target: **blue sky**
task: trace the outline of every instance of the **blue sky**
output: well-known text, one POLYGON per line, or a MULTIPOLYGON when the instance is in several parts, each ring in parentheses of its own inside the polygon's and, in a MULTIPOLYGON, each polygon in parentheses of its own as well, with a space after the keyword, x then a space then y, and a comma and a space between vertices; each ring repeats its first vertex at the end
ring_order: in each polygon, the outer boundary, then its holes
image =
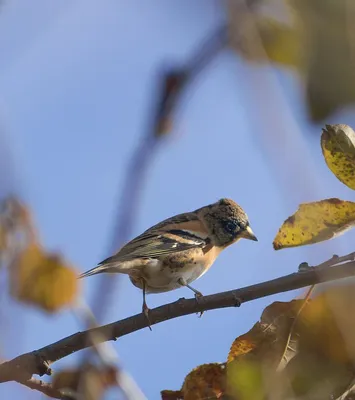
MULTIPOLYGON (((152 106, 155 78, 162 65, 182 64, 195 50, 201 41, 223 21, 224 15, 219 2, 210 0, 168 2, 161 0, 147 2, 107 0, 100 2, 86 0, 51 2, 43 0, 5 2, 0 14, 0 99, 2 158, 3 172, 1 194, 15 190, 28 202, 34 213, 43 241, 49 250, 61 252, 79 270, 87 270, 107 256, 120 192, 129 160, 144 133, 152 106)), ((155 223, 174 214, 195 209, 223 197, 231 197, 246 210, 259 243, 244 241, 224 251, 211 270, 193 285, 204 294, 233 289, 294 272, 301 261, 320 262, 335 253, 344 254, 353 250, 354 232, 320 245, 274 252, 271 243, 281 223, 296 210, 299 203, 329 197, 354 200, 354 194, 332 175, 323 161, 319 141, 320 127, 308 124, 299 81, 291 74, 245 63, 231 51, 225 51, 204 71, 194 85, 170 135, 164 139, 149 169, 133 232, 138 234, 155 223)), ((258 319, 264 307, 275 300, 288 300, 299 293, 294 291, 245 304, 239 309, 227 309, 208 312, 200 319, 193 315, 169 321, 124 337, 113 344, 125 368, 135 379, 149 399, 159 398, 160 389, 178 389, 189 370, 202 363, 224 361, 234 338, 248 330, 258 319)), ((69 311, 51 317, 34 308, 17 304, 3 295, 1 317, 6 330, 1 332, 1 356, 9 358, 61 339, 82 328, 69 311)), ((111 303, 105 312, 104 322, 110 322, 140 312, 141 294, 124 275, 119 280, 111 303)), ((0 386, 0 398, 39 398, 38 394, 12 383, 0 386)), ((187 288, 149 297, 148 304, 153 307, 192 295, 187 288)), ((83 280, 83 294, 89 303, 93 300, 98 278, 83 280)), ((352 114, 338 114, 325 122, 355 124, 352 114)), ((74 364, 80 357, 71 356, 53 365, 54 369, 74 364)))

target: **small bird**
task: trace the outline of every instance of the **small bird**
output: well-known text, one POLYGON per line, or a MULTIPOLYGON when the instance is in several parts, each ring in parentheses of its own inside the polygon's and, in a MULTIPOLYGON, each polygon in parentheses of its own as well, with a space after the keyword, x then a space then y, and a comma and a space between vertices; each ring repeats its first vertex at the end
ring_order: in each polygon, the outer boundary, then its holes
POLYGON ((132 284, 143 290, 143 302, 142 311, 146 316, 150 325, 148 314, 149 310, 146 301, 146 293, 160 293, 170 291, 182 287, 186 287, 193 291, 197 300, 203 295, 189 284, 202 276, 212 265, 222 250, 243 238, 258 241, 250 226, 247 215, 241 207, 231 199, 223 198, 216 202, 193 211, 177 215, 160 222, 126 244, 114 255, 104 260, 94 268, 80 275, 81 278, 102 273, 117 273, 128 274, 132 284))

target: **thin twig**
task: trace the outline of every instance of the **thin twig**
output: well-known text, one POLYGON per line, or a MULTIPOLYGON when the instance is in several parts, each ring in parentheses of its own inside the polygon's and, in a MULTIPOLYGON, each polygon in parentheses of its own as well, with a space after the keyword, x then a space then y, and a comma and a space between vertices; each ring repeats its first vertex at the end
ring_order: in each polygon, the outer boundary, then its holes
POLYGON ((333 256, 331 259, 324 262, 315 267, 316 268, 318 269, 331 267, 349 261, 354 261, 355 259, 355 251, 344 256, 340 256, 334 255, 333 256))
MULTIPOLYGON (((355 276, 355 261, 352 261, 326 269, 313 268, 305 272, 294 273, 286 276, 243 288, 201 297, 197 303, 195 299, 180 299, 175 302, 150 310, 150 320, 152 325, 171 319, 199 312, 222 308, 231 307, 250 301, 264 297, 329 281, 355 276)), ((149 326, 146 317, 142 314, 138 314, 131 317, 103 326, 74 334, 57 342, 32 352, 21 355, 12 360, 0 364, 0 382, 16 380, 29 380, 33 374, 42 375, 51 375, 50 365, 55 362, 67 356, 90 346, 89 336, 94 335, 101 342, 113 340, 149 326)))
MULTIPOLYGON (((312 285, 307 292, 302 304, 292 322, 288 336, 286 342, 283 354, 282 353, 281 360, 286 359, 287 361, 286 355, 287 351, 290 347, 290 344, 292 336, 300 315, 308 303, 308 302, 315 287, 315 285, 312 285)), ((280 362, 277 368, 277 371, 280 371, 282 367, 280 362)))
POLYGON ((46 395, 47 396, 57 399, 65 400, 69 399, 67 395, 62 394, 59 390, 55 389, 50 383, 43 382, 42 380, 31 378, 31 379, 24 381, 18 381, 18 382, 27 387, 31 389, 36 390, 46 395))
MULTIPOLYGON (((102 364, 108 367, 112 366, 114 364, 119 364, 119 360, 118 355, 112 344, 106 343, 104 344, 108 346, 99 346, 105 339, 101 340, 94 334, 89 334, 87 338, 89 342, 87 347, 91 347, 99 358, 102 364)), ((145 400, 146 398, 138 385, 130 375, 121 368, 117 374, 117 380, 119 383, 119 387, 127 399, 141 400, 145 400)), ((94 316, 90 309, 85 302, 81 301, 77 304, 74 315, 79 317, 81 320, 87 322, 84 324, 90 328, 94 328, 98 327, 94 316)), ((84 357, 81 364, 85 364, 88 362, 88 358, 84 357)))

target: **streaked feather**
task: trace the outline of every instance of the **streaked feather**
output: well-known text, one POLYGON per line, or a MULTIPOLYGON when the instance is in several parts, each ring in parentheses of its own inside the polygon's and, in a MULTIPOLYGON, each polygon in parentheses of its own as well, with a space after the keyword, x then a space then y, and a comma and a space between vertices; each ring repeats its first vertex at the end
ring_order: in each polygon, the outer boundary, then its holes
POLYGON ((141 236, 139 240, 134 240, 123 247, 117 254, 102 261, 99 265, 103 265, 108 264, 127 261, 138 258, 156 258, 165 255, 179 252, 193 248, 200 247, 204 247, 208 244, 208 240, 199 239, 190 237, 189 242, 181 242, 173 238, 173 235, 167 236, 159 232, 154 235, 150 234, 145 236, 141 236))
POLYGON ((195 213, 185 213, 165 220, 155 225, 123 246, 115 255, 107 258, 101 262, 94 268, 80 275, 81 278, 104 272, 109 272, 110 269, 114 270, 117 264, 137 259, 141 259, 158 258, 170 254, 179 252, 198 247, 202 248, 208 245, 210 241, 207 237, 207 230, 195 213))

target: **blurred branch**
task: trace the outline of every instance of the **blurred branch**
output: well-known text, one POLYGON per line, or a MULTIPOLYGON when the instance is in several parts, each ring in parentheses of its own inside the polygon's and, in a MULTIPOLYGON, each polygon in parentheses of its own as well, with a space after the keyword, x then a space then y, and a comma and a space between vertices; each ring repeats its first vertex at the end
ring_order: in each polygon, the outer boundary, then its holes
MULTIPOLYGON (((225 26, 220 26, 211 34, 181 69, 169 70, 161 74, 159 78, 156 92, 153 97, 156 108, 152 110, 152 117, 147 129, 139 145, 132 155, 125 177, 125 181, 121 190, 122 195, 117 208, 109 253, 116 252, 120 246, 129 240, 139 205, 141 191, 144 186, 146 174, 154 159, 155 154, 162 137, 168 134, 171 129, 172 116, 181 97, 186 88, 202 70, 226 45, 228 32, 225 26)), ((93 312, 96 317, 102 318, 109 302, 109 297, 113 291, 115 280, 102 277, 98 284, 93 303, 93 312)))
MULTIPOLYGON (((117 207, 118 212, 115 220, 112 238, 112 243, 110 247, 110 252, 116 252, 119 247, 129 238, 132 229, 134 225, 134 220, 138 207, 140 198, 140 194, 143 187, 146 174, 149 166, 153 160, 158 141, 156 137, 147 137, 142 142, 132 156, 126 175, 125 182, 122 191, 122 196, 117 207)), ((107 307, 110 295, 113 291, 115 281, 106 277, 102 277, 99 281, 94 298, 93 305, 93 312, 96 317, 104 318, 104 311, 107 307)))
POLYGON ((64 395, 58 390, 52 387, 53 386, 49 383, 44 382, 38 379, 32 378, 28 379, 30 380, 22 381, 17 381, 20 383, 25 386, 26 386, 31 389, 36 390, 44 394, 49 397, 65 400, 69 398, 68 397, 64 395))
MULTIPOLYGON (((197 303, 196 299, 186 299, 182 298, 175 302, 150 310, 150 320, 152 325, 168 320, 186 315, 215 309, 238 306, 243 303, 264 297, 317 284, 349 277, 355 275, 355 261, 346 261, 355 259, 355 252, 341 258, 336 256, 317 267, 310 267, 305 263, 301 263, 299 272, 247 287, 202 297, 197 303)), ((142 314, 138 314, 131 317, 103 326, 74 334, 59 341, 35 351, 21 355, 9 361, 0 364, 0 382, 15 381, 22 383, 30 381, 33 374, 40 375, 51 375, 50 365, 56 361, 85 348, 90 347, 92 342, 89 338, 95 335, 97 344, 118 338, 149 326, 146 317, 142 314)))
MULTIPOLYGON (((160 75, 156 91, 153 96, 155 107, 151 112, 151 119, 141 141, 131 156, 125 176, 121 197, 118 203, 116 215, 114 221, 113 230, 109 253, 116 252, 119 247, 129 240, 132 233, 143 188, 146 180, 147 172, 154 159, 158 146, 161 142, 163 137, 168 134, 171 129, 172 115, 186 86, 215 56, 224 46, 227 40, 227 31, 225 27, 219 27, 208 39, 187 63, 184 69, 166 71, 160 75)), ((97 325, 94 317, 103 319, 113 291, 116 280, 103 276, 99 281, 94 297, 92 309, 93 315, 85 319, 88 328, 93 328, 97 325)), ((123 389, 136 387, 136 395, 140 389, 127 374, 126 380, 129 379, 133 382, 129 385, 120 384, 123 389)), ((86 335, 87 343, 85 347, 96 347, 96 342, 92 340, 92 336, 86 335)), ((90 355, 84 356, 85 361, 90 355)), ((104 364, 105 359, 100 357, 104 364)), ((121 379, 126 376, 122 374, 121 379)))

